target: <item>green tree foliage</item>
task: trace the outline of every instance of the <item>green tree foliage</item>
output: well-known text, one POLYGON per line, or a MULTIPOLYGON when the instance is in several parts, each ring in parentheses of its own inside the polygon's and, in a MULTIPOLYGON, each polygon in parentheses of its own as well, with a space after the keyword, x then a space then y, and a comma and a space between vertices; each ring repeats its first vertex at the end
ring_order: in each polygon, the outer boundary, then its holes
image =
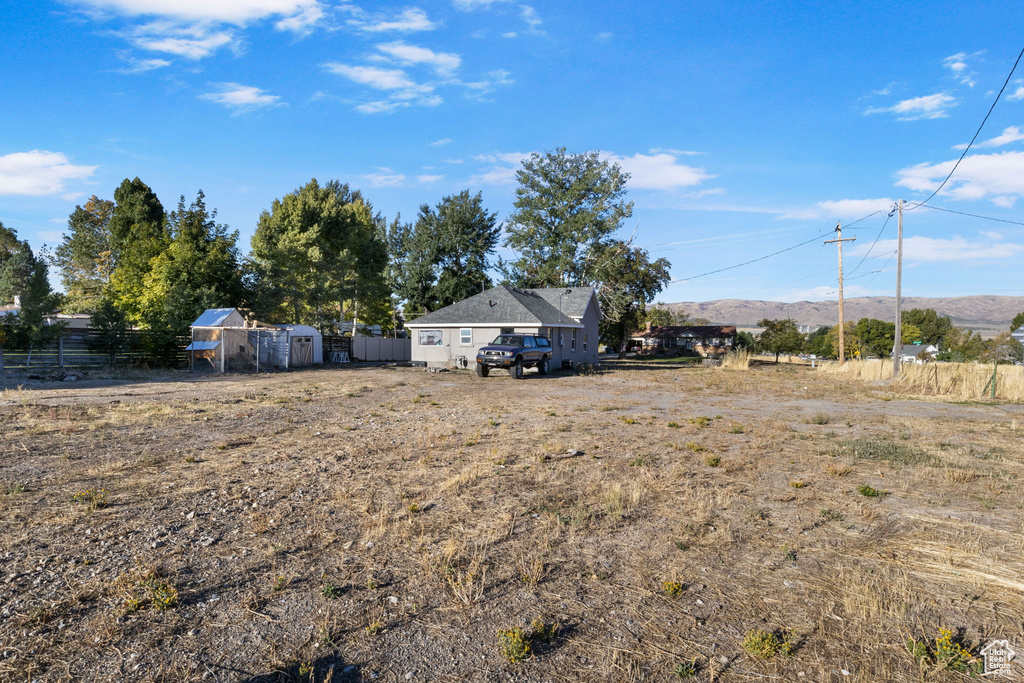
POLYGON ((322 186, 314 179, 307 184, 273 203, 271 209, 261 213, 252 241, 252 307, 259 317, 272 321, 305 323, 316 326, 323 331, 337 330, 345 314, 357 314, 365 322, 386 322, 391 319, 390 299, 385 276, 388 254, 379 219, 358 191, 337 181, 330 181, 322 186))
POLYGON ((647 251, 623 241, 612 240, 604 243, 596 254, 597 266, 594 273, 594 285, 601 303, 604 316, 600 323, 601 340, 608 345, 619 349, 620 357, 624 357, 631 332, 642 326, 645 319, 645 307, 670 281, 670 264, 664 257, 651 262, 647 251))
POLYGON ((947 338, 953 331, 954 327, 949 316, 939 316, 934 309, 912 309, 902 312, 901 319, 904 329, 908 325, 914 325, 920 331, 920 337, 908 340, 904 343, 911 343, 919 341, 925 344, 935 344, 943 348, 947 346, 946 342, 947 338))
POLYGON ((410 312, 427 312, 449 305, 481 291, 493 284, 487 272, 490 267, 489 259, 498 244, 500 229, 495 213, 488 213, 483 207, 481 194, 471 195, 467 189, 456 195, 446 196, 433 208, 426 204, 421 205, 415 226, 403 225, 397 218, 388 231, 388 241, 394 264, 389 278, 399 299, 405 301, 410 312))
POLYGON ((500 230, 495 213, 489 213, 483 208, 481 194, 471 195, 467 189, 457 195, 444 197, 434 210, 425 204, 421 207, 415 230, 433 235, 434 243, 433 263, 437 271, 437 280, 434 288, 434 297, 439 308, 462 300, 491 286, 491 281, 487 273, 490 265, 488 260, 498 243, 500 230))
POLYGON ((953 327, 946 335, 942 349, 937 358, 942 361, 963 362, 977 360, 983 357, 988 350, 988 345, 980 333, 965 329, 953 327))
POLYGON ((169 241, 165 224, 165 213, 162 205, 153 191, 139 179, 129 180, 125 179, 114 193, 114 209, 107 226, 109 233, 111 257, 113 268, 110 278, 110 286, 115 304, 125 313, 130 321, 136 324, 143 323, 143 301, 145 297, 145 279, 151 268, 151 261, 165 249, 169 241))
POLYGON ((57 246, 52 261, 59 268, 65 293, 62 309, 68 313, 90 312, 96 309, 106 291, 113 268, 113 255, 109 225, 114 209, 113 201, 99 199, 94 195, 82 206, 76 206, 68 221, 69 231, 63 235, 61 244, 57 246))
POLYGON ((805 341, 803 336, 799 331, 795 322, 791 319, 780 319, 775 320, 763 319, 757 325, 765 330, 758 336, 758 348, 775 354, 777 363, 780 354, 796 354, 801 352, 805 341))
POLYGON ((633 204, 625 199, 628 174, 612 163, 601 160, 597 152, 570 154, 562 147, 552 152, 530 155, 517 173, 518 186, 513 211, 506 226, 505 245, 517 253, 517 258, 500 266, 508 283, 524 287, 595 287, 605 316, 601 326, 603 342, 622 349, 629 333, 644 321, 646 307, 669 281, 669 262, 663 258, 652 261, 646 251, 613 237, 624 219, 632 215, 633 204))
POLYGON ((511 284, 528 287, 584 286, 591 284, 598 254, 604 251, 603 243, 620 227, 622 220, 632 215, 633 204, 624 200, 628 176, 617 165, 600 159, 597 151, 570 155, 563 147, 542 155, 534 152, 517 173, 518 186, 515 193, 514 208, 507 225, 505 245, 517 253, 519 257, 502 267, 511 284))
POLYGON ((10 314, 0 317, 0 343, 13 348, 28 349, 44 344, 60 335, 61 325, 50 325, 46 319, 53 313, 59 299, 52 291, 48 277, 48 267, 45 260, 36 256, 27 241, 18 241, 16 231, 5 228, 0 222, 0 303, 7 304, 19 296, 21 307, 17 314, 10 314))
POLYGON ((1009 330, 1011 333, 1024 326, 1024 311, 1016 315, 1013 319, 1010 326, 1009 330))
POLYGON ((737 331, 734 341, 734 349, 738 351, 743 350, 753 350, 756 346, 756 341, 752 333, 744 331, 737 331))
MULTIPOLYGON (((851 321, 846 321, 844 325, 844 358, 848 359, 862 357, 867 354, 863 353, 861 347, 861 341, 858 333, 856 324, 851 321)), ((830 357, 838 357, 839 353, 839 325, 829 328, 827 335, 829 346, 831 349, 830 357)), ((893 325, 893 337, 894 335, 894 323, 893 325)))
POLYGON ((1002 332, 994 338, 988 341, 986 351, 981 358, 986 361, 991 362, 993 361, 1003 363, 1018 363, 1024 361, 1024 346, 1011 336, 1010 332, 1002 332))
POLYGON ((184 196, 180 197, 177 209, 169 214, 167 222, 169 245, 151 260, 150 269, 144 278, 144 288, 141 302, 141 317, 144 328, 172 336, 186 334, 189 326, 206 308, 233 307, 239 304, 241 296, 241 277, 237 247, 238 232, 229 233, 227 227, 216 223, 216 212, 207 210, 204 193, 200 190, 192 203, 186 207, 184 196))
POLYGON ((805 347, 806 352, 814 355, 819 358, 826 358, 834 356, 837 352, 833 348, 829 336, 830 328, 827 326, 822 326, 807 336, 805 347))
MULTIPOLYGON (((861 318, 856 325, 855 334, 858 348, 862 356, 891 357, 894 345, 895 331, 895 324, 891 322, 868 318, 861 318)), ((901 325, 901 332, 902 344, 911 344, 920 340, 923 335, 921 330, 913 323, 906 322, 901 325)))
POLYGON ((129 333, 131 326, 123 312, 116 306, 109 295, 102 297, 94 307, 92 313, 91 327, 95 334, 88 338, 88 342, 91 347, 108 354, 108 362, 113 366, 117 354, 128 349, 132 346, 133 340, 129 333))

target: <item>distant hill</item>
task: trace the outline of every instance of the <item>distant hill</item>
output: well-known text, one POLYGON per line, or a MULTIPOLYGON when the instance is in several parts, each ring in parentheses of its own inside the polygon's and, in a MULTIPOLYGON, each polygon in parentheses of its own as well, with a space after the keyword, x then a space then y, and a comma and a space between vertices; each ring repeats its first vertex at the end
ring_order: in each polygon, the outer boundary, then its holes
MULTIPOLYGON (((705 318, 715 324, 734 324, 741 328, 754 328, 761 319, 793 318, 799 325, 836 325, 838 317, 838 301, 809 302, 805 301, 790 303, 750 300, 724 299, 704 302, 682 302, 664 305, 672 311, 684 310, 691 318, 705 318)), ((979 331, 983 336, 990 337, 1007 330, 1013 317, 1024 310, 1024 297, 980 295, 976 296, 935 298, 923 297, 903 297, 903 310, 932 308, 941 315, 948 315, 956 326, 979 331)), ((864 317, 890 320, 894 318, 895 302, 894 297, 858 297, 844 300, 845 319, 855 321, 864 317)))

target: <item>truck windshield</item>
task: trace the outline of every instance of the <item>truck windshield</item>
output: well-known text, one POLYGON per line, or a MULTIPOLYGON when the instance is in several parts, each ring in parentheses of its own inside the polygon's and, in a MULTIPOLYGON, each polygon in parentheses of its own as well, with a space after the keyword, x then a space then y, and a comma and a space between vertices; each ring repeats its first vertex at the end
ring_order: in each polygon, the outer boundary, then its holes
POLYGON ((513 346, 523 346, 523 337, 518 335, 502 335, 495 339, 493 343, 494 345, 513 346))

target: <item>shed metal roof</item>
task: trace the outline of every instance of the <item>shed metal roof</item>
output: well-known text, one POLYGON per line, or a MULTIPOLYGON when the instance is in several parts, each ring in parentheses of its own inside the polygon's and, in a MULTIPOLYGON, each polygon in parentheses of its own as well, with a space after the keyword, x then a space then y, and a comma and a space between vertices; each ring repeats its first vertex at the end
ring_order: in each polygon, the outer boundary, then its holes
POLYGON ((184 349, 187 351, 199 351, 216 349, 221 343, 221 341, 193 341, 184 349))
POLYGON ((219 308, 215 309, 208 309, 203 312, 196 321, 192 323, 191 327, 219 327, 229 315, 237 309, 232 308, 219 308))

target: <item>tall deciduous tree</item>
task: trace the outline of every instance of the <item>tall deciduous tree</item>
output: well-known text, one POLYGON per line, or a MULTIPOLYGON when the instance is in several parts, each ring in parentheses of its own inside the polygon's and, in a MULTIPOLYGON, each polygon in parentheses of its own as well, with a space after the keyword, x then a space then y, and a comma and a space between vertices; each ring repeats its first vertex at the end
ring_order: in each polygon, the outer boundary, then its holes
POLYGON ((583 286, 592 283, 598 254, 610 237, 632 213, 633 203, 625 200, 628 173, 624 173, 616 164, 601 160, 597 152, 570 155, 563 147, 542 155, 534 152, 517 173, 518 186, 515 193, 514 208, 507 225, 505 245, 517 253, 519 257, 503 266, 507 279, 516 285, 530 287, 583 286))
POLYGON ((62 307, 65 312, 71 313, 92 312, 98 307, 109 283, 114 264, 109 225, 114 209, 113 201, 99 199, 94 195, 82 206, 76 206, 68 221, 69 231, 63 235, 61 244, 56 247, 52 261, 60 270, 65 297, 62 307))
POLYGON ((902 312, 901 319, 903 325, 912 324, 919 330, 919 337, 909 341, 920 341, 927 344, 937 344, 944 348, 947 344, 947 339, 954 330, 954 326, 949 317, 938 315, 934 309, 912 309, 902 312))
POLYGON ((651 302, 670 280, 670 263, 664 257, 651 262, 647 251, 623 241, 612 240, 602 244, 598 252, 593 282, 601 302, 604 316, 600 326, 602 341, 619 350, 619 356, 624 358, 631 332, 639 328, 645 319, 645 305, 651 302))
POLYGON ((1011 333, 1024 326, 1024 311, 1016 315, 1011 322, 1009 330, 1011 333))
POLYGON ((241 298, 241 276, 237 246, 238 232, 228 232, 227 226, 216 223, 216 211, 207 210, 204 193, 200 190, 192 203, 186 207, 184 196, 180 197, 177 209, 169 214, 167 224, 170 241, 167 247, 151 261, 150 270, 144 278, 144 290, 141 302, 141 314, 144 325, 150 329, 176 335, 186 332, 190 323, 208 308, 238 306, 241 298))
POLYGON ((793 354, 801 352, 805 339, 799 331, 795 322, 791 319, 781 319, 775 320, 763 319, 758 323, 758 327, 765 328, 758 338, 758 344, 760 348, 775 354, 777 363, 780 353, 793 354))
POLYGON ((142 322, 146 275, 150 272, 152 260, 166 248, 168 242, 164 208, 153 191, 139 179, 129 180, 125 179, 114 193, 115 206, 108 225, 110 236, 111 256, 114 268, 111 274, 110 284, 115 303, 128 317, 130 321, 137 324, 142 322))
POLYGON ((403 225, 397 219, 391 226, 388 239, 391 253, 398 260, 392 280, 395 292, 411 311, 430 311, 457 302, 490 286, 489 259, 497 246, 501 229, 494 212, 489 212, 483 207, 481 194, 471 195, 467 189, 458 194, 444 197, 435 207, 422 204, 415 225, 403 225))
POLYGON ((322 186, 314 179, 307 184, 273 203, 271 209, 262 213, 252 240, 252 262, 259 285, 250 306, 264 319, 308 323, 326 331, 337 326, 346 314, 355 314, 368 322, 382 322, 390 318, 389 293, 386 286, 387 248, 381 236, 380 221, 358 191, 334 180, 322 186))

